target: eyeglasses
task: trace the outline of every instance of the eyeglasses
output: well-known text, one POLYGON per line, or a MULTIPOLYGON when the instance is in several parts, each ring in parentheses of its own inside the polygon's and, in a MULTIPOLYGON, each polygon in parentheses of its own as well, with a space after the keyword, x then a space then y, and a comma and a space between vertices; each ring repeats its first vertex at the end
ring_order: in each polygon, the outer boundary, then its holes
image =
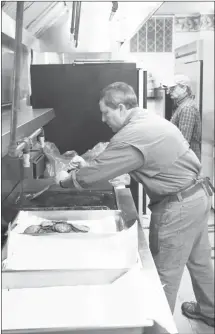
POLYGON ((169 92, 170 91, 172 91, 177 87, 175 86, 170 86, 172 87, 168 87, 169 92))
POLYGON ((176 86, 170 86, 172 87, 167 87, 167 92, 168 94, 173 92, 175 90, 176 86))
POLYGON ((168 91, 171 92, 173 92, 176 88, 181 90, 184 89, 185 86, 181 85, 182 84, 177 84, 177 85, 169 87, 168 86, 168 91))

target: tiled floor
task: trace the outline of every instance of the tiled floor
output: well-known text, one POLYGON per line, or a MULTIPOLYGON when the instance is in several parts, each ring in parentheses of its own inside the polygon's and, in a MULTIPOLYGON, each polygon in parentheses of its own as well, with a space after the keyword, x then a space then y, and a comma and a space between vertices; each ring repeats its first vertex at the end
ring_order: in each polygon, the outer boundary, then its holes
MULTIPOLYGON (((191 301, 195 299, 192 287, 191 281, 188 270, 185 268, 178 294, 174 315, 174 318, 179 334, 214 334, 214 328, 210 327, 206 325, 200 321, 191 320, 182 315, 181 310, 181 304, 185 301, 191 301)), ((211 215, 208 224, 213 226, 214 222, 214 212, 215 211, 211 210, 211 215)), ((212 247, 214 247, 214 232, 210 232, 209 235, 212 247)), ((147 226, 147 218, 143 217, 143 221, 145 226, 147 226)), ((148 235, 148 230, 149 229, 145 228, 145 234, 148 235)), ((214 265, 214 260, 213 263, 214 265)))
POLYGON ((185 301, 195 301, 195 299, 192 288, 191 280, 187 269, 185 268, 177 298, 175 310, 174 314, 174 318, 179 334, 214 334, 214 328, 208 326, 202 322, 189 319, 182 315, 181 310, 181 304, 185 301))

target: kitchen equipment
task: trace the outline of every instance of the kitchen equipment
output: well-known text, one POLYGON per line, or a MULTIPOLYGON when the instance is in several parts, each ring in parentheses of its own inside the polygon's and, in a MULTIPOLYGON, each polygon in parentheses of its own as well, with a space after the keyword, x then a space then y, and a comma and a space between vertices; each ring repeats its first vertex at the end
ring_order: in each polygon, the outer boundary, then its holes
POLYGON ((46 186, 43 190, 43 192, 38 192, 39 196, 35 196, 35 191, 24 191, 22 201, 16 200, 13 207, 18 209, 25 210, 77 210, 113 210, 117 209, 114 191, 110 190, 84 190, 81 192, 74 189, 58 189, 50 188, 46 190, 46 186), (31 195, 35 199, 31 201, 31 195))
MULTIPOLYGON (((98 100, 100 91, 106 86, 115 82, 125 82, 133 87, 135 92, 140 96, 139 105, 146 108, 147 98, 147 72, 139 68, 140 64, 117 61, 98 62, 94 63, 86 61, 79 63, 74 62, 71 64, 53 64, 31 65, 32 105, 35 108, 41 108, 51 105, 60 117, 56 117, 51 123, 44 127, 45 135, 47 141, 54 142, 61 152, 65 152, 72 149, 81 155, 88 150, 100 142, 109 142, 113 134, 110 128, 102 123, 98 100), (44 87, 49 87, 49 88, 44 96, 44 87), (59 135, 59 129, 63 129, 63 135, 59 135), (84 91, 84 99, 82 93, 84 91)), ((141 211, 146 213, 146 205, 145 194, 139 197, 138 187, 138 183, 132 179, 130 187, 136 206, 141 211)))
POLYGON ((137 224, 135 219, 125 223, 121 211, 117 210, 99 210, 97 211, 89 210, 80 211, 62 210, 41 211, 20 211, 12 224, 10 234, 10 245, 8 253, 6 270, 32 270, 87 269, 120 269, 130 268, 137 260, 138 245, 137 236, 137 224), (67 221, 78 226, 79 224, 89 226, 89 233, 57 233, 41 235, 28 235, 23 233, 26 228, 31 225, 40 225, 43 220, 60 221, 67 221))

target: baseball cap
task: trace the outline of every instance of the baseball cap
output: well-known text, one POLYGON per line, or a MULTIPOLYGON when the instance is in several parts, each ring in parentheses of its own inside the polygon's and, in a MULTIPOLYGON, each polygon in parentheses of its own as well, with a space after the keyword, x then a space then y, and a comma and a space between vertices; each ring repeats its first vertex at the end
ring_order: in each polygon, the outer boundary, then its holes
POLYGON ((181 74, 179 74, 175 75, 171 80, 168 81, 167 79, 167 82, 163 83, 163 86, 172 87, 173 87, 180 84, 180 85, 185 86, 191 87, 191 83, 189 77, 185 75, 181 74))

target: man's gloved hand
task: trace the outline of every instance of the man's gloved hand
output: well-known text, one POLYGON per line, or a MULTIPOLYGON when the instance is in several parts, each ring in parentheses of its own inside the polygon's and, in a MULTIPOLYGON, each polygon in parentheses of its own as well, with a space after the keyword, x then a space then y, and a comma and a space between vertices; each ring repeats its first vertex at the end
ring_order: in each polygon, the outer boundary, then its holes
POLYGON ((75 169, 79 169, 83 167, 87 166, 87 162, 81 157, 77 155, 70 161, 70 163, 68 165, 68 171, 74 170, 75 169))
POLYGON ((59 182, 62 181, 66 179, 69 175, 69 173, 65 171, 61 171, 57 173, 55 177, 55 183, 57 184, 61 183, 59 182))
POLYGON ((72 169, 74 170, 70 170, 70 172, 62 171, 58 173, 57 174, 55 178, 55 183, 60 185, 61 187, 66 188, 70 188, 72 186, 73 189, 74 187, 80 191, 84 190, 83 189, 79 183, 77 182, 76 177, 76 170, 72 169), (60 182, 65 181, 63 184, 60 182))

